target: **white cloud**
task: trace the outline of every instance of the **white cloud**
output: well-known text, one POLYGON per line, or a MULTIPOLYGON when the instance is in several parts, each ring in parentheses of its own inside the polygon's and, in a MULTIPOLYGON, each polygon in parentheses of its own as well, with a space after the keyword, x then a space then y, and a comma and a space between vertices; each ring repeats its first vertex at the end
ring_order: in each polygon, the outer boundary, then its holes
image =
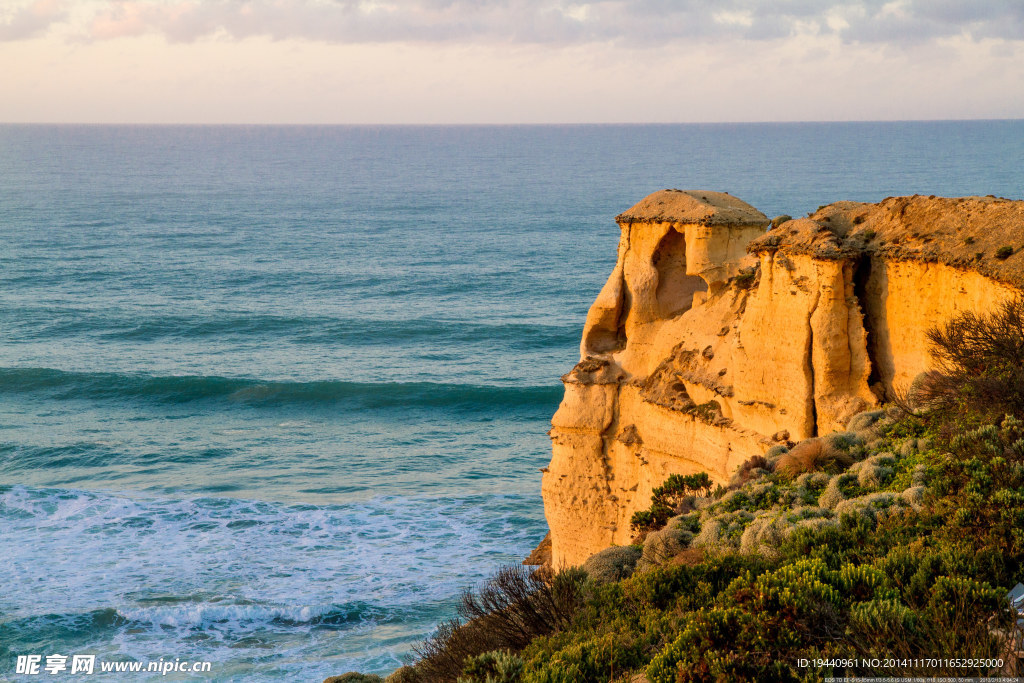
POLYGON ((752 27, 754 23, 753 15, 749 12, 733 11, 723 11, 714 13, 712 15, 713 20, 717 23, 725 25, 748 27, 752 27))
POLYGON ((576 21, 583 22, 589 18, 590 12, 590 6, 586 4, 578 5, 570 5, 561 9, 562 13, 567 17, 576 21))
POLYGON ((1019 0, 832 0, 427 0, 0 0, 0 64, 17 64, 17 69, 0 69, 0 121, 274 122, 359 123, 751 121, 990 117, 1024 117, 1024 3, 1019 0))
POLYGON ((1019 117, 1024 113, 1024 60, 992 52, 998 41, 954 38, 893 53, 870 45, 845 45, 834 34, 748 43, 741 51, 733 43, 675 44, 658 48, 522 45, 403 44, 342 45, 255 37, 229 42, 216 38, 173 44, 153 35, 58 47, 44 41, 0 44, 0 63, 9 63, 14 50, 19 50, 18 70, 0 71, 0 121, 260 123, 499 123, 839 120, 910 118, 1019 117))
MULTIPOLYGON (((1024 2, 1013 0, 721 0, 595 0, 591 2, 567 2, 556 0, 79 0, 78 20, 68 30, 89 41, 150 33, 184 43, 217 34, 238 40, 259 35, 276 40, 293 38, 340 44, 393 42, 563 44, 609 43, 660 45, 675 41, 768 40, 806 33, 835 35, 845 43, 884 43, 904 46, 945 37, 1023 39, 1024 35, 1024 2)), ((59 0, 39 0, 25 5, 0 26, 0 35, 32 36, 63 17, 62 13, 44 10, 59 0)))
POLYGON ((64 19, 67 14, 65 3, 60 0, 34 0, 28 3, 15 4, 0 13, 0 41, 12 41, 29 39, 44 33, 54 24, 64 19))

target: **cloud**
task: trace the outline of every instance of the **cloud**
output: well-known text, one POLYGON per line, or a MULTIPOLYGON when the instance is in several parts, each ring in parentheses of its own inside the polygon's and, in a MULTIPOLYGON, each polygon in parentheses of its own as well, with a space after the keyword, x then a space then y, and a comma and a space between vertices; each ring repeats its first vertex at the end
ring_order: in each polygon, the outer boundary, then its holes
POLYGON ((974 2, 943 0, 898 0, 889 2, 865 2, 850 15, 849 26, 838 32, 844 40, 868 43, 886 43, 911 44, 942 37, 965 36, 975 40, 987 38, 1020 39, 1024 36, 1024 4, 1016 0, 989 0, 974 2))
MULTIPOLYGON (((560 44, 612 43, 653 46, 681 41, 712 42, 732 40, 760 41, 799 36, 834 36, 846 43, 911 45, 947 37, 1020 40, 1024 34, 1024 2, 1017 0, 723 0, 376 0, 87 0, 89 11, 83 13, 79 33, 89 41, 156 33, 174 42, 190 42, 210 35, 238 39, 259 36, 276 40, 297 39, 346 44, 390 42, 560 44)), ((38 32, 60 15, 43 11, 57 0, 40 0, 16 13, 1 31, 22 37, 38 32)))
POLYGON ((0 41, 14 41, 27 39, 35 37, 45 32, 54 24, 64 19, 67 13, 62 0, 36 0, 33 2, 10 8, 4 13, 0 15, 0 41))

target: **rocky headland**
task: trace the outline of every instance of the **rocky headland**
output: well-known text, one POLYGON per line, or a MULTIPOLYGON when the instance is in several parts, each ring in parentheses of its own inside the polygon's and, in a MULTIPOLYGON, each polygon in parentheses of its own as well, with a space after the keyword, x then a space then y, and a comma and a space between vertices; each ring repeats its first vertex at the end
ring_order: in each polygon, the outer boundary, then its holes
MULTIPOLYGON (((768 217, 734 196, 718 192, 666 190, 651 195, 616 218, 622 231, 615 268, 586 317, 579 363, 562 378, 566 394, 552 421, 553 458, 542 479, 549 535, 524 563, 544 568, 504 567, 485 583, 464 593, 456 615, 417 649, 418 660, 385 680, 440 683, 681 683, 693 681, 815 681, 844 676, 1019 676, 1024 669, 1024 302, 1024 202, 990 197, 895 197, 874 204, 843 202, 821 207, 806 218, 768 217)), ((382 680, 350 673, 337 681, 382 680)))
POLYGON ((926 333, 930 327, 963 311, 989 311, 1016 294, 1024 281, 1024 202, 988 197, 892 197, 875 204, 844 201, 821 207, 806 218, 768 217, 736 197, 721 192, 665 190, 650 195, 617 217, 621 232, 616 265, 589 312, 583 332, 579 363, 563 377, 565 396, 552 422, 553 457, 543 476, 543 494, 554 567, 577 565, 605 547, 631 544, 630 518, 650 504, 652 490, 671 476, 707 472, 715 483, 727 483, 738 467, 753 455, 843 428, 851 417, 906 392, 916 377, 929 368, 926 333))

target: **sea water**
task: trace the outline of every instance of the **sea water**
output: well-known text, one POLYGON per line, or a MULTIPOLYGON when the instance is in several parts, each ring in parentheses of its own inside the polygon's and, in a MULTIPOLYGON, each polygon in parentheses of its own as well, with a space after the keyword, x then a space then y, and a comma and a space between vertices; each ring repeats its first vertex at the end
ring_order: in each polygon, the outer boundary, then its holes
POLYGON ((769 214, 801 215, 824 203, 910 194, 1024 196, 1024 121, 976 122, 621 126, 289 127, 0 126, 0 678, 13 678, 18 654, 92 654, 105 661, 208 660, 215 680, 314 680, 351 670, 387 673, 407 659, 412 646, 452 613, 459 592, 526 554, 545 534, 539 470, 549 459, 548 422, 560 399, 559 377, 575 363, 584 315, 613 265, 618 232, 613 217, 652 191, 668 187, 726 190, 769 214))

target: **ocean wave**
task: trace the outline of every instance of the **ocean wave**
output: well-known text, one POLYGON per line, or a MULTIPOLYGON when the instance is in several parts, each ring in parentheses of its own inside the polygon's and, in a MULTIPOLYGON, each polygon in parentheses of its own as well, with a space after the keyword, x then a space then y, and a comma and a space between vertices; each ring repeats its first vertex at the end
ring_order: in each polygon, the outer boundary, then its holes
POLYGON ((415 407, 481 410, 529 407, 552 407, 560 400, 561 390, 558 386, 501 386, 420 382, 352 382, 337 380, 293 381, 213 376, 156 376, 136 373, 76 372, 45 368, 0 368, 0 394, 41 393, 52 399, 68 400, 75 399, 97 400, 140 399, 164 403, 186 403, 200 401, 216 401, 261 406, 296 404, 339 404, 364 409, 415 407))
POLYGON ((180 599, 167 599, 177 604, 148 605, 145 599, 132 606, 109 607, 79 612, 51 612, 30 616, 10 618, 0 623, 0 633, 23 638, 44 636, 57 630, 65 639, 70 635, 87 635, 102 630, 129 628, 185 629, 218 625, 223 629, 250 630, 254 628, 316 627, 339 630, 370 621, 383 622, 393 621, 397 618, 385 608, 362 601, 340 604, 316 605, 299 605, 231 604, 204 602, 201 595, 195 599, 187 596, 180 599))
POLYGON ((127 622, 169 628, 205 626, 212 624, 228 624, 235 628, 256 625, 287 627, 294 626, 313 626, 341 628, 373 619, 377 620, 386 614, 386 610, 364 602, 358 602, 336 605, 308 605, 282 606, 251 604, 213 604, 204 602, 154 606, 122 607, 116 613, 127 622))
POLYGON ((15 327, 17 336, 32 340, 74 336, 84 336, 110 341, 153 342, 165 340, 197 340, 254 338, 285 340, 298 344, 323 344, 353 347, 379 345, 384 339, 389 344, 407 344, 428 343, 449 346, 454 343, 472 345, 497 343, 514 350, 572 347, 579 333, 578 324, 556 325, 518 322, 447 321, 433 318, 369 319, 362 318, 346 319, 327 316, 294 316, 267 314, 241 315, 229 312, 189 315, 140 315, 134 311, 65 310, 46 306, 11 311, 11 325, 15 327))

